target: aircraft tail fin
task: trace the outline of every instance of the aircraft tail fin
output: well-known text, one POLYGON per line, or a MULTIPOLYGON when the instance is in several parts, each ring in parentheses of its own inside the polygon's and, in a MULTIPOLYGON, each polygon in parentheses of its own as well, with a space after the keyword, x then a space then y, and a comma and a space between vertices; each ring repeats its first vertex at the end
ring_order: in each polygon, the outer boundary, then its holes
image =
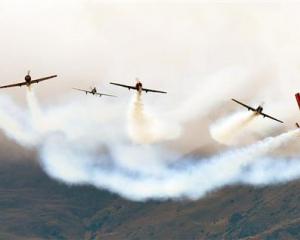
POLYGON ((296 99, 299 109, 300 109, 300 93, 296 93, 295 95, 296 99))
POLYGON ((296 122, 296 127, 299 128, 300 128, 299 124, 296 122))

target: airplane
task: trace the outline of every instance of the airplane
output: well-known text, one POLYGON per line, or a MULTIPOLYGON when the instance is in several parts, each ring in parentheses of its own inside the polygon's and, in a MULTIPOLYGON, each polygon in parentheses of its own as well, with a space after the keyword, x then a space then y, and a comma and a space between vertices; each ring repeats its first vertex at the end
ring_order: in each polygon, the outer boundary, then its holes
MULTIPOLYGON (((296 93, 295 96, 299 109, 300 109, 300 93, 296 93)), ((299 128, 300 128, 300 126, 296 121, 296 127, 299 128)))
POLYGON ((137 82, 135 86, 126 85, 112 82, 110 82, 110 84, 123 87, 126 88, 128 88, 128 90, 132 89, 137 90, 140 94, 143 90, 144 91, 147 93, 147 92, 162 93, 166 94, 167 92, 156 90, 151 89, 143 88, 142 83, 138 80, 140 79, 136 79, 137 82))
POLYGON ((1 86, 0 87, 1 88, 19 87, 23 86, 26 85, 24 86, 30 87, 31 84, 38 83, 42 81, 43 81, 53 78, 57 77, 57 75, 53 75, 45 77, 32 80, 30 75, 30 71, 28 71, 26 76, 25 77, 25 81, 23 82, 1 86))
POLYGON ((283 121, 277 119, 271 116, 264 113, 263 112, 263 108, 260 104, 257 108, 254 108, 243 103, 235 99, 233 99, 231 100, 243 106, 248 109, 249 112, 250 110, 256 113, 256 114, 260 114, 261 115, 265 118, 266 117, 281 123, 283 123, 283 121))
POLYGON ((72 88, 75 90, 81 91, 86 93, 87 95, 88 93, 94 95, 98 95, 99 97, 104 96, 116 97, 117 96, 107 94, 99 93, 97 91, 96 87, 92 88, 91 88, 90 92, 89 90, 80 89, 76 88, 72 88))

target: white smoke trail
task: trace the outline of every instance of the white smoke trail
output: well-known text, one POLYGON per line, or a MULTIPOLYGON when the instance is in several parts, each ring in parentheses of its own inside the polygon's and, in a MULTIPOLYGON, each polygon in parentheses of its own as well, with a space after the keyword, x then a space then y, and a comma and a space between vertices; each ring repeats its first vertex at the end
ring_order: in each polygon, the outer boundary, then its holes
MULTIPOLYGON (((69 107, 60 107, 64 114, 57 114, 57 111, 47 112, 48 116, 53 115, 50 119, 54 119, 61 123, 60 128, 48 128, 41 138, 35 143, 40 154, 41 165, 51 177, 69 184, 91 184, 99 188, 108 190, 117 193, 126 198, 139 201, 150 199, 184 198, 196 199, 203 197, 206 193, 230 184, 240 183, 261 184, 270 184, 274 182, 270 174, 278 181, 286 181, 299 176, 300 172, 293 172, 290 168, 295 168, 295 162, 290 165, 283 160, 276 160, 268 169, 259 164, 261 157, 289 143, 299 135, 299 129, 276 136, 269 138, 247 147, 230 151, 205 159, 180 156, 157 144, 153 145, 132 145, 118 130, 118 125, 109 118, 103 122, 99 121, 95 123, 88 118, 83 116, 78 119, 78 113, 87 107, 80 104, 76 105, 72 103, 69 107), (277 166, 285 165, 287 171, 293 173, 289 176, 277 166), (260 176, 259 181, 250 178, 260 176), (113 129, 118 134, 113 134, 113 129)), ((32 130, 28 133, 34 137, 36 131, 32 130)), ((7 131, 5 126, 1 125, 3 132, 7 131)), ((18 133, 12 137, 18 140, 18 133)), ((46 122, 52 125, 51 120, 46 122)), ((261 164, 266 164, 265 159, 261 164)))
POLYGON ((40 107, 35 95, 35 93, 32 87, 33 86, 30 86, 26 88, 26 96, 28 105, 32 120, 32 126, 36 131, 40 131, 41 132, 45 131, 45 120, 43 119, 43 115, 40 107))
POLYGON ((26 113, 13 102, 8 96, 2 95, 0 99, 0 127, 7 136, 22 145, 26 146, 30 146, 35 145, 37 136, 33 133, 32 128, 31 122, 26 117, 26 113))
POLYGON ((242 111, 244 112, 238 112, 228 117, 222 119, 211 125, 209 129, 211 135, 213 139, 223 144, 228 145, 232 145, 237 143, 239 135, 241 132, 243 130, 255 119, 257 115, 253 112, 248 112, 242 111))
MULTIPOLYGON (((78 147, 73 143, 62 141, 65 145, 57 144, 58 138, 55 137, 44 146, 42 153, 43 164, 46 171, 51 176, 68 183, 75 184, 80 184, 88 183, 117 193, 131 200, 143 200, 155 198, 161 199, 186 197, 192 199, 197 199, 204 196, 207 192, 212 191, 226 185, 242 182, 252 183, 253 180, 247 178, 244 176, 256 176, 252 171, 251 166, 259 164, 260 157, 288 143, 294 139, 299 135, 299 129, 274 137, 269 138, 245 148, 235 150, 207 159, 198 159, 186 158, 179 161, 170 160, 176 156, 154 146, 147 147, 126 145, 110 146, 108 153, 97 154, 78 147)), ((273 172, 279 181, 288 179, 281 169, 273 172)), ((265 169, 259 175, 266 176, 265 184, 270 184, 269 169, 265 169)), ((279 160, 275 160, 273 169, 276 169, 277 164, 282 164, 286 161, 279 160)))
POLYGON ((264 158, 250 166, 244 171, 244 175, 242 179, 242 182, 247 184, 264 186, 268 184, 272 184, 272 185, 293 180, 300 177, 300 169, 299 158, 288 158, 283 161, 279 159, 273 158, 264 158))
MULTIPOLYGON (((256 84, 254 79, 249 80, 251 76, 249 69, 241 67, 233 66, 235 67, 227 67, 204 77, 205 78, 199 81, 193 83, 189 83, 188 95, 180 98, 181 100, 178 104, 169 114, 171 114, 173 119, 177 119, 181 123, 187 122, 196 118, 200 118, 208 114, 211 109, 215 107, 224 103, 224 99, 231 95, 234 95, 238 93, 243 89, 249 89, 249 87, 256 84), (234 78, 231 76, 235 76, 234 78)), ((181 92, 178 93, 182 94, 181 92)))
POLYGON ((148 112, 146 112, 143 104, 142 97, 141 93, 137 92, 134 96, 131 104, 130 105, 128 116, 128 131, 129 135, 134 142, 141 144, 149 144, 172 139, 177 138, 180 134, 180 130, 178 126, 176 126, 172 123, 166 123, 156 117, 148 112))

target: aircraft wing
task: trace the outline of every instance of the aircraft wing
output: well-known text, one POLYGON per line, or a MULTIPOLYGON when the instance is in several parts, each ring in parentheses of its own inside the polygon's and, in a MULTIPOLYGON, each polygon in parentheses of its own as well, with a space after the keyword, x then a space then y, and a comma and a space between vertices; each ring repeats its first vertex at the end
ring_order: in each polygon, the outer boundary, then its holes
MULTIPOLYGON (((16 87, 20 87, 28 84, 26 83, 28 82, 19 82, 21 83, 17 83, 1 86, 0 87, 1 88, 5 88, 16 87)), ((47 80, 51 78, 53 78, 57 77, 57 75, 52 75, 52 76, 36 79, 31 81, 30 84, 35 83, 36 83, 47 80)))
MULTIPOLYGON (((84 92, 87 94, 88 93, 93 94, 93 92, 87 90, 75 88, 73 88, 73 89, 84 92)), ((101 96, 99 97, 104 96, 117 97, 114 95, 112 95, 100 93, 94 93, 94 94, 101 96)))
POLYGON ((156 90, 150 89, 142 88, 142 91, 145 91, 147 93, 148 92, 161 93, 162 93, 166 94, 167 92, 156 90))
POLYGON ((83 89, 73 88, 75 90, 81 91, 87 93, 85 94, 89 93, 91 93, 93 92, 89 91, 83 89))
POLYGON ((249 110, 255 111, 255 109, 254 108, 243 103, 235 99, 233 99, 231 100, 243 106, 249 110))
POLYGON ((259 113, 264 117, 266 117, 281 123, 282 123, 284 122, 271 116, 264 113, 259 113))
POLYGON ((116 97, 118 96, 113 95, 100 93, 97 93, 95 94, 101 96, 99 97, 103 96, 116 97))
MULTIPOLYGON (((5 88, 16 87, 20 87, 28 84, 26 83, 28 82, 21 82, 19 83, 12 84, 1 86, 0 87, 1 88, 5 88)), ((37 83, 41 81, 47 80, 51 78, 57 77, 57 75, 51 75, 53 76, 43 77, 45 78, 36 79, 31 81, 30 84, 35 83, 37 83)))
POLYGON ((1 88, 7 88, 16 87, 20 87, 24 85, 28 85, 27 84, 26 82, 22 82, 18 83, 12 84, 1 86, 0 87, 1 88))
POLYGON ((30 83, 32 84, 35 83, 39 83, 39 82, 47 80, 53 78, 57 77, 57 75, 53 75, 51 76, 45 77, 33 80, 32 79, 30 83))
POLYGON ((132 89, 136 90, 138 89, 134 86, 126 85, 112 82, 110 82, 110 84, 123 87, 126 88, 130 89, 128 90, 132 89))

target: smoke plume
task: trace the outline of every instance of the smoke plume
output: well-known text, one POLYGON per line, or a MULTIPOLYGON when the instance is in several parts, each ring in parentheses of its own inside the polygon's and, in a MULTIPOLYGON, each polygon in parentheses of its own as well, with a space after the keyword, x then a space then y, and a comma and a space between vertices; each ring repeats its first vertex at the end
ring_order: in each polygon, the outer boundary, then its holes
POLYGON ((144 108, 144 105, 142 99, 142 93, 138 92, 133 96, 129 109, 128 118, 128 131, 129 135, 134 142, 141 144, 146 144, 155 143, 172 139, 177 138, 180 134, 180 130, 179 126, 177 126, 172 122, 164 122, 163 120, 156 117, 144 108))
POLYGON ((21 107, 12 99, 23 100, 22 88, 8 90, 0 94, 0 127, 5 135, 24 147, 36 149, 42 167, 51 177, 68 184, 88 184, 117 193, 131 200, 182 198, 197 199, 226 185, 242 183, 258 185, 273 184, 299 178, 300 165, 297 159, 299 148, 293 158, 274 157, 276 151, 283 150, 290 157, 298 135, 298 130, 286 132, 300 114, 293 95, 299 86, 300 37, 298 33, 300 23, 299 6, 295 4, 221 4, 196 2, 192 4, 138 3, 117 3, 107 4, 102 1, 77 1, 59 0, 46 1, 29 0, 25 1, 0 1, 1 13, 0 27, 5 33, 1 38, 2 69, 1 76, 10 83, 21 79, 24 68, 32 68, 34 77, 52 73, 59 74, 59 79, 38 85, 39 96, 49 103, 41 108, 34 91, 26 91, 29 109, 21 107), (146 86, 168 91, 167 98, 151 96, 151 102, 144 96, 134 95, 129 107, 125 99, 129 96, 116 91, 118 99, 98 98, 72 93, 68 90, 75 85, 87 86, 93 80, 106 90, 107 82, 118 81, 129 84, 135 76, 140 76, 146 86), (227 103, 231 97, 241 97, 248 102, 267 101, 267 112, 283 120, 287 125, 280 125, 243 114, 227 118, 212 125, 209 135, 207 129, 211 123, 231 110, 227 103), (250 145, 243 147, 232 146, 224 152, 211 139, 211 134, 215 140, 227 145, 238 143, 243 133, 254 125, 256 131, 250 145), (203 158, 204 151, 197 150, 196 156, 183 154, 204 145, 211 155, 203 158))
POLYGON ((32 86, 28 86, 26 90, 26 95, 28 106, 30 112, 31 118, 32 128, 36 129, 35 130, 40 132, 45 131, 45 119, 44 121, 43 116, 40 106, 39 108, 39 104, 36 98, 34 90, 32 86))
MULTIPOLYGON (((120 144, 113 146, 107 146, 107 153, 101 153, 92 151, 83 147, 78 148, 74 143, 67 142, 59 136, 53 136, 52 140, 47 142, 42 151, 42 162, 47 173, 51 176, 57 179, 70 184, 92 184, 97 187, 106 189, 119 194, 124 197, 133 200, 180 198, 198 199, 209 192, 229 184, 243 183, 243 182, 255 184, 255 179, 247 178, 260 174, 260 180, 259 184, 272 184, 273 180, 269 175, 270 170, 274 175, 277 182, 289 180, 284 172, 277 166, 285 164, 286 160, 274 160, 273 165, 271 169, 264 168, 255 173, 260 163, 265 164, 261 157, 288 143, 296 138, 299 134, 299 130, 295 130, 275 137, 269 138, 245 148, 233 150, 224 153, 213 157, 204 159, 187 157, 183 158, 179 155, 168 151, 157 146, 133 146, 130 144, 120 144), (58 145, 57 142, 64 143, 58 145)), ((288 163, 286 165, 288 171, 290 171, 288 163)), ((293 162, 292 167, 296 164, 293 162)))
MULTIPOLYGON (((296 178, 300 173, 294 169, 300 169, 295 161, 289 161, 282 159, 276 159, 270 165, 270 158, 264 158, 264 156, 296 139, 299 135, 299 129, 268 138, 246 147, 230 150, 217 155, 206 158, 185 156, 160 144, 133 144, 122 132, 122 125, 114 121, 114 114, 104 119, 99 118, 78 117, 82 110, 88 108, 93 108, 98 105, 81 106, 83 104, 74 102, 70 104, 63 104, 51 110, 47 109, 43 112, 48 118, 42 118, 49 127, 40 132, 30 128, 27 131, 32 140, 30 141, 31 145, 36 146, 40 156, 41 167, 52 177, 68 184, 90 184, 102 189, 108 190, 129 199, 139 201, 150 199, 175 199, 182 198, 197 199, 210 192, 230 184, 242 183, 253 184, 271 184, 296 178), (286 172, 293 172, 290 176, 278 166, 284 165, 286 172), (258 174, 260 180, 255 180, 258 174)), ((21 133, 25 130, 22 122, 37 122, 36 115, 39 119, 40 108, 34 109, 40 104, 37 103, 30 107, 29 118, 24 115, 21 122, 15 122, 21 133)), ((5 121, 0 121, 0 127, 6 134, 21 143, 25 140, 16 132, 12 132, 5 121)), ((137 122, 143 114, 138 116, 132 115, 137 122)), ((2 115, 7 117, 8 113, 3 110, 2 115)), ((136 96, 136 101, 141 101, 140 96, 136 96)), ((142 104, 132 108, 138 107, 142 111, 142 104)), ((30 93, 27 97, 34 97, 30 93)), ((16 107, 12 101, 12 107, 16 107)), ((114 111, 120 111, 117 107, 114 111)), ((32 98, 33 102, 38 99, 32 98)), ((151 123, 147 122, 149 128, 151 123)), ((137 131, 141 131, 138 127, 137 131)))
POLYGON ((210 126, 210 133, 213 139, 223 144, 230 145, 236 144, 239 139, 239 135, 257 116, 258 115, 253 112, 247 112, 243 111, 245 112, 238 112, 233 115, 230 116, 220 120, 210 126))

